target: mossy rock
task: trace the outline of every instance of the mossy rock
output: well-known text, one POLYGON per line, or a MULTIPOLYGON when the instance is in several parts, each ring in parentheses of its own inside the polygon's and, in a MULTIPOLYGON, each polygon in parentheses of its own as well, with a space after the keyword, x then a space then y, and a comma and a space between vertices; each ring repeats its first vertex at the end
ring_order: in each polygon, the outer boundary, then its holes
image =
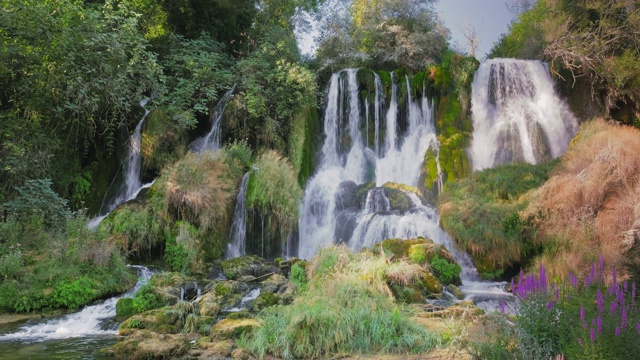
POLYGON ((463 300, 465 296, 463 292, 455 285, 454 284, 451 284, 447 285, 447 290, 454 296, 459 300, 463 300))
POLYGON ((402 190, 394 188, 388 188, 384 188, 385 195, 389 201, 390 209, 402 212, 408 211, 413 207, 413 203, 408 195, 402 190))
POLYGON ((428 295, 437 294, 442 293, 443 289, 442 285, 436 276, 426 270, 422 275, 422 276, 419 282, 419 289, 428 295))
POLYGON ((397 259, 409 256, 409 249, 414 245, 419 244, 423 244, 427 243, 427 239, 411 239, 407 240, 403 239, 399 239, 387 239, 378 244, 374 245, 374 249, 381 245, 385 252, 392 254, 397 259))
POLYGON ((135 314, 133 307, 133 298, 119 298, 116 304, 116 319, 123 320, 129 318, 135 314))
POLYGON ((424 293, 414 286, 403 286, 394 284, 390 286, 396 300, 402 303, 410 304, 414 303, 419 304, 425 302, 425 297, 424 293))
POLYGON ((413 193, 419 196, 420 197, 422 197, 420 190, 416 187, 404 184, 391 182, 386 183, 381 186, 388 189, 394 189, 413 193))
POLYGON ((256 328, 260 326, 260 324, 257 320, 253 319, 231 319, 227 318, 222 320, 215 325, 212 330, 212 338, 236 338, 245 333, 250 333, 256 328))
POLYGON ((170 307, 164 307, 164 308, 152 310, 133 316, 123 322, 120 327, 119 332, 119 336, 126 336, 140 329, 146 329, 151 330, 157 333, 170 334, 176 334, 180 332, 183 326, 179 311, 170 307))
POLYGON ((220 300, 215 293, 210 292, 206 294, 202 297, 198 303, 200 308, 199 312, 201 316, 216 317, 219 313, 221 309, 220 300))
POLYGON ((149 330, 138 330, 128 336, 123 340, 110 347, 107 353, 118 359, 134 360, 165 359, 176 358, 186 353, 189 347, 189 339, 181 335, 160 334, 149 330))
POLYGON ((250 276, 259 277, 271 273, 281 273, 281 270, 277 267, 267 262, 261 257, 253 255, 252 255, 226 260, 221 263, 223 274, 229 279, 236 280, 243 276, 252 275, 250 276))
POLYGON ((356 197, 358 204, 363 205, 366 198, 368 191, 375 187, 375 182, 368 182, 357 186, 355 190, 356 197))
POLYGON ((279 296, 271 292, 262 292, 254 302, 252 307, 253 311, 258 312, 265 308, 270 307, 276 305, 281 301, 279 296))

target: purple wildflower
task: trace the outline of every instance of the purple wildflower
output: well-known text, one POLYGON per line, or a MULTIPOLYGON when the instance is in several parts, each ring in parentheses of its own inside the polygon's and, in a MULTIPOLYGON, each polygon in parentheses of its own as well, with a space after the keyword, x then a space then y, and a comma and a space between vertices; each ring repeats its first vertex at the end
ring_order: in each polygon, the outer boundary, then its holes
POLYGON ((615 312, 617 308, 617 302, 616 300, 612 300, 610 307, 610 315, 613 315, 615 312))
POLYGON ((626 293, 628 290, 628 281, 626 280, 624 280, 623 284, 623 288, 626 293))
POLYGON ((500 304, 500 309, 502 314, 506 313, 505 312, 505 304, 506 303, 502 302, 500 304))
POLYGON ((592 342, 595 341, 595 329, 591 328, 590 331, 590 339, 592 342))
POLYGON ((541 262, 539 269, 539 277, 540 287, 542 291, 542 292, 546 293, 547 287, 547 282, 546 273, 543 265, 541 262))
POLYGON ((626 308, 622 307, 621 316, 622 317, 621 326, 622 328, 626 328, 627 319, 627 315, 626 308))
POLYGON ((620 336, 620 327, 618 326, 616 326, 615 331, 615 335, 616 337, 620 336))
POLYGON ((569 275, 571 284, 573 288, 576 288, 578 283, 578 282, 577 278, 572 274, 574 273, 570 273, 569 275))
POLYGON ((580 309, 580 321, 584 323, 585 321, 585 310, 583 306, 581 306, 580 309))
POLYGON ((578 338, 577 341, 580 346, 583 346, 583 342, 581 338, 578 338))
POLYGON ((634 281, 632 284, 632 293, 631 295, 632 305, 635 305, 636 289, 636 285, 634 281))
POLYGON ((636 328, 639 336, 640 334, 640 322, 638 322, 636 326, 636 328))
POLYGON ((602 333, 602 316, 600 315, 599 314, 596 321, 596 325, 598 333, 602 333))
POLYGON ((554 304, 554 302, 552 301, 548 301, 547 305, 547 309, 550 310, 553 308, 554 304))
POLYGON ((559 301, 559 290, 557 287, 555 290, 555 300, 558 301, 559 301))
POLYGON ((602 313, 603 311, 603 307, 604 301, 602 293, 600 289, 597 289, 597 296, 596 298, 597 302, 597 306, 599 313, 602 313))

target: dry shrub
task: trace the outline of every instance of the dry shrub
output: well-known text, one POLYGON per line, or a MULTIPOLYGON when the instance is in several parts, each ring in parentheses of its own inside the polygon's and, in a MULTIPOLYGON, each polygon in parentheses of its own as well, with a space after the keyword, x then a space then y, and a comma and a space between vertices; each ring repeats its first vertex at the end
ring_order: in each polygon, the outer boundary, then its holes
POLYGON ((201 153, 189 153, 181 160, 168 167, 163 173, 164 181, 161 185, 166 197, 166 212, 173 215, 176 219, 185 220, 198 225, 201 230, 213 229, 217 225, 228 221, 228 209, 234 199, 235 191, 234 179, 221 151, 205 151, 201 153))
POLYGON ((530 195, 530 204, 524 212, 525 216, 533 215, 539 230, 536 241, 542 242, 548 250, 539 261, 545 262, 552 274, 563 276, 571 272, 581 272, 602 253, 607 264, 618 267, 623 263, 623 251, 621 245, 623 233, 631 228, 640 215, 640 131, 634 128, 609 124, 600 119, 584 123, 575 140, 548 182, 530 195))

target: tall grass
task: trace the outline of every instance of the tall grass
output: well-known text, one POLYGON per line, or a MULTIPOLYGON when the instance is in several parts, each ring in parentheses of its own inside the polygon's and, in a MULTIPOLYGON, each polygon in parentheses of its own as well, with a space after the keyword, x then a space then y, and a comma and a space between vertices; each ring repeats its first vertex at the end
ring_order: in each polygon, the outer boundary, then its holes
POLYGON ((531 256, 533 251, 532 232, 526 217, 521 217, 519 212, 526 207, 526 201, 520 196, 528 191, 541 185, 548 179, 549 173, 557 161, 539 165, 521 164, 504 166, 476 173, 466 179, 448 183, 439 200, 439 208, 443 226, 461 246, 471 253, 480 271, 493 271, 517 264, 524 258, 531 256))
MULTIPOLYGON (((631 229, 640 216, 640 130, 629 127, 609 124, 602 120, 594 120, 583 124, 569 151, 564 156, 561 164, 546 184, 532 194, 529 205, 523 214, 533 217, 538 231, 536 241, 542 244, 553 244, 552 251, 548 251, 539 259, 546 264, 551 275, 565 276, 571 271, 586 269, 598 254, 602 254, 606 262, 617 268, 625 263, 622 245, 623 232, 631 229)), ((627 268, 626 272, 634 270, 627 268)))
POLYGON ((284 359, 305 358, 317 358, 339 353, 399 353, 428 351, 440 343, 439 337, 410 321, 407 314, 394 303, 389 285, 390 281, 408 282, 415 281, 419 273, 410 270, 414 265, 397 263, 391 266, 383 257, 367 253, 354 254, 344 247, 334 247, 321 250, 308 267, 309 278, 308 289, 294 301, 293 305, 272 307, 262 314, 262 326, 240 343, 260 357, 270 354, 284 359), (408 275, 401 276, 400 268, 406 269, 408 275))

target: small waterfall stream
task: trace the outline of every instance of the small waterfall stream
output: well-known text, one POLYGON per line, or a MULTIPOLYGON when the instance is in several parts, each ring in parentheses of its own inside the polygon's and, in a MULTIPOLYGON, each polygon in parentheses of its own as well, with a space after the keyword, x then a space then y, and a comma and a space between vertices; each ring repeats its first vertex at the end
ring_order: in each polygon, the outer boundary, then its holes
POLYGON ((493 59, 482 63, 475 76, 472 86, 473 140, 470 150, 474 170, 489 168, 497 165, 517 162, 540 163, 557 157, 564 153, 577 130, 577 121, 566 105, 555 93, 553 82, 544 64, 539 61, 508 59, 493 59))
POLYGON ((216 150, 221 148, 221 124, 224 112, 229 101, 233 95, 237 84, 234 84, 231 89, 226 92, 219 100, 211 117, 212 121, 212 125, 210 130, 205 137, 197 139, 190 145, 191 149, 197 152, 200 152, 207 149, 212 150, 216 150))
POLYGON ((250 176, 250 172, 247 172, 243 177, 239 190, 237 195, 233 221, 226 255, 227 259, 243 256, 245 255, 246 229, 246 194, 248 181, 250 176))
POLYGON ((150 187, 155 181, 143 185, 140 178, 141 160, 141 147, 142 141, 141 128, 146 118, 151 111, 145 107, 150 98, 146 98, 140 101, 140 106, 144 108, 145 112, 143 117, 138 123, 133 133, 130 138, 128 155, 127 157, 124 184, 122 188, 105 208, 104 203, 97 216, 88 222, 88 226, 91 230, 97 228, 101 221, 120 205, 137 197, 141 190, 150 187))
POLYGON ((98 337, 107 335, 112 336, 117 334, 117 324, 110 322, 116 315, 115 307, 118 300, 122 297, 133 297, 138 290, 148 281, 154 272, 143 266, 129 266, 135 268, 138 274, 138 281, 134 288, 121 296, 111 298, 95 305, 88 306, 78 312, 50 319, 42 320, 31 320, 25 325, 21 327, 16 331, 0 335, 0 344, 5 341, 22 342, 38 342, 74 338, 98 337))

